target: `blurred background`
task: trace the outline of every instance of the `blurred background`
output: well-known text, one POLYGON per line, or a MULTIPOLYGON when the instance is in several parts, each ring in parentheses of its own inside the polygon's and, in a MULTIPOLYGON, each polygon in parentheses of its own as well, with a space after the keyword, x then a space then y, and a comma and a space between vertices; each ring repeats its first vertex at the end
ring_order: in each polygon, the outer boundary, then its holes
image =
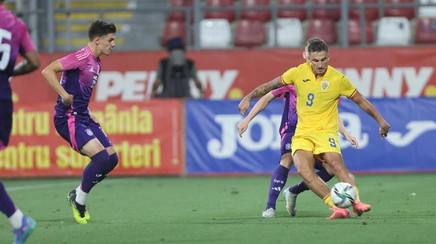
MULTIPOLYGON (((436 0, 140 0, 7 0, 3 5, 24 20, 41 56, 41 70, 52 61, 81 48, 88 43, 87 30, 91 20, 100 19, 116 24, 117 28, 115 53, 102 58, 103 68, 92 98, 91 107, 119 152, 121 162, 113 174, 122 175, 214 175, 265 174, 272 171, 279 160, 280 137, 278 132, 282 111, 282 101, 273 101, 269 107, 253 121, 242 139, 237 136, 236 124, 241 120, 237 107, 239 100, 257 86, 279 76, 288 69, 304 62, 302 55, 304 43, 310 37, 319 36, 330 45, 330 64, 344 73, 364 96, 368 98, 391 124, 391 132, 385 141, 379 138, 377 123, 351 102, 343 98, 339 107, 341 117, 350 133, 359 140, 362 149, 356 150, 341 138, 341 146, 347 166, 356 173, 385 173, 436 172, 436 155, 433 151, 436 134, 436 0), (198 77, 205 91, 203 98, 191 82, 192 99, 150 99, 152 85, 156 79, 159 60, 167 56, 166 41, 179 36, 185 43, 188 57, 195 61, 198 77)), ((0 153, 0 177, 45 176, 80 176, 88 161, 73 151, 57 134, 53 126, 52 118, 56 95, 46 83, 39 72, 11 79, 15 102, 14 125, 10 147, 0 153)))
POLYGON ((87 40, 83 35, 90 21, 96 19, 109 19, 118 26, 118 49, 123 51, 132 50, 158 50, 163 48, 167 39, 175 36, 183 38, 190 49, 198 50, 218 48, 226 49, 251 48, 277 48, 302 47, 306 39, 313 36, 320 36, 330 45, 346 48, 366 46, 409 46, 435 44, 436 9, 435 0, 353 0, 349 1, 333 0, 125 0, 113 1, 95 0, 91 1, 79 0, 37 0, 33 1, 17 0, 7 0, 5 6, 20 16, 27 23, 33 39, 37 44, 40 51, 51 52, 76 50, 86 44, 87 40))

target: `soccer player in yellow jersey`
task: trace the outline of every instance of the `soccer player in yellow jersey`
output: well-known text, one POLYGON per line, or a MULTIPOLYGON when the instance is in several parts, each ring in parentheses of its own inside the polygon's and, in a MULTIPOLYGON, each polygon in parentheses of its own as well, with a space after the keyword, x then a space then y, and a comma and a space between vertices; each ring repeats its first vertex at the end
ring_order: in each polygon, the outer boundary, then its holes
MULTIPOLYGON (((353 185, 358 193, 354 177, 345 166, 341 153, 338 137, 338 113, 337 104, 340 96, 345 96, 353 101, 363 110, 376 120, 380 124, 379 132, 382 138, 387 136, 390 126, 372 105, 363 97, 346 77, 328 64, 329 60, 328 46, 320 39, 308 45, 308 62, 302 64, 297 67, 293 67, 280 76, 256 88, 241 100, 239 107, 240 113, 244 115, 250 105, 250 101, 254 98, 260 97, 272 90, 285 85, 294 84, 297 94, 297 107, 298 121, 296 131, 292 141, 292 155, 298 172, 311 190, 322 199, 334 212, 328 219, 347 218, 351 215, 348 210, 335 207, 330 198, 330 191, 328 185, 319 178, 314 171, 315 156, 321 158, 332 168, 333 172, 341 182, 347 182, 353 185)), ((353 205, 354 214, 359 215, 370 210, 371 206, 360 201, 359 196, 353 205)))

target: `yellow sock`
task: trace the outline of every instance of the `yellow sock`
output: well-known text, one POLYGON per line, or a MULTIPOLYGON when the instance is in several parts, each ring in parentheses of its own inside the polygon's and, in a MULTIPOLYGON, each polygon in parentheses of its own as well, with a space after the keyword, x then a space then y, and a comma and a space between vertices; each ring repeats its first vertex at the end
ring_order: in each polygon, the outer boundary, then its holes
POLYGON ((359 191, 357 187, 358 186, 353 186, 354 190, 355 188, 356 194, 356 200, 359 200, 360 202, 360 196, 359 191))
POLYGON ((331 197, 329 193, 327 196, 323 198, 324 203, 330 207, 331 208, 336 208, 336 207, 331 200, 331 197))

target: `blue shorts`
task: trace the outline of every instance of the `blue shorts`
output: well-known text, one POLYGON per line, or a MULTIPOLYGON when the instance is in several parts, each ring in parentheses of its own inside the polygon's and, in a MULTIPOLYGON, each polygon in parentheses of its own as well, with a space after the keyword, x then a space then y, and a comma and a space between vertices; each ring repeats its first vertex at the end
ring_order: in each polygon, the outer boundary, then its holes
POLYGON ((11 100, 0 100, 0 150, 2 150, 6 148, 9 142, 9 140, 12 128, 13 112, 13 104, 11 100))
POLYGON ((91 119, 89 115, 80 115, 73 111, 71 111, 64 115, 54 117, 54 121, 55 127, 57 131, 70 145, 73 149, 80 153, 80 149, 89 141, 95 138, 97 138, 103 146, 105 148, 112 146, 112 144, 107 136, 103 130, 98 123, 91 119))

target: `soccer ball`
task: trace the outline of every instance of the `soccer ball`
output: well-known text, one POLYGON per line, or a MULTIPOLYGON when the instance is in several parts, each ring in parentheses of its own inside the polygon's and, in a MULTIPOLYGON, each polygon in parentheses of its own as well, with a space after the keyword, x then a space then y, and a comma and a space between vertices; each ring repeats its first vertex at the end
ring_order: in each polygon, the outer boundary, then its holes
POLYGON ((356 199, 356 192, 352 185, 348 183, 344 182, 337 182, 331 189, 331 199, 335 206, 342 208, 347 208, 351 206, 353 206, 352 205, 356 199))

